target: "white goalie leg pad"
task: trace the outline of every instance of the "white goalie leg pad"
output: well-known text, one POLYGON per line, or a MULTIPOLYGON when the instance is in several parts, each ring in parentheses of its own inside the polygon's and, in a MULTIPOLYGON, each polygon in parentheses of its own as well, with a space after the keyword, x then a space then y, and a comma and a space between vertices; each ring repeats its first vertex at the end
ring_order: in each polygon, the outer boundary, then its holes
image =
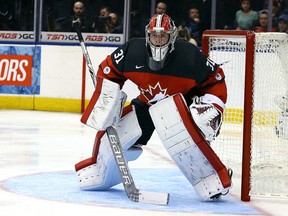
MULTIPOLYGON (((108 138, 106 133, 102 132, 105 134, 101 138, 99 144, 96 144, 100 146, 94 146, 94 154, 97 158, 97 160, 93 157, 80 162, 75 165, 78 178, 79 185, 81 189, 86 190, 106 190, 120 183, 121 183, 121 177, 118 170, 108 138)), ((130 111, 130 112, 120 119, 117 128, 118 135, 123 149, 124 155, 127 161, 132 161, 137 159, 141 155, 142 151, 142 147, 134 147, 132 146, 138 139, 141 136, 142 132, 137 119, 136 114, 134 110, 130 111)))
POLYGON ((150 107, 149 111, 155 126, 157 132, 166 149, 181 171, 188 180, 194 187, 198 195, 205 200, 221 193, 226 193, 231 186, 231 181, 226 168, 219 159, 195 124, 181 94, 177 94, 167 98, 150 107))
POLYGON ((120 86, 118 84, 106 79, 100 78, 102 77, 97 77, 97 83, 96 88, 90 101, 81 118, 81 122, 89 126, 98 130, 106 130, 106 128, 112 125, 117 125, 118 122, 121 115, 122 109, 126 100, 127 96, 124 92, 120 90, 120 86))

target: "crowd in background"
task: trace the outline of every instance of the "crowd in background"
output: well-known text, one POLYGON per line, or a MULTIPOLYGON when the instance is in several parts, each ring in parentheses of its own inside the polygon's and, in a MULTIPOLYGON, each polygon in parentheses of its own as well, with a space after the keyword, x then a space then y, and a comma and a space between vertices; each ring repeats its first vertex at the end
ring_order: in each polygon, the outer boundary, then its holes
MULTIPOLYGON (((109 33, 123 33, 124 1, 106 0, 100 0, 96 1, 90 0, 77 1, 73 0, 43 0, 41 31, 70 32, 75 31, 72 27, 72 22, 76 20, 81 23, 82 32, 109 33)), ((211 10, 212 0, 184 0, 178 1, 168 0, 156 1, 155 13, 166 13, 174 20, 179 30, 179 37, 187 40, 201 47, 201 37, 204 30, 211 29, 211 10)), ((221 29, 232 30, 236 29, 247 30, 252 30, 256 32, 268 32, 268 0, 217 0, 216 13, 216 29, 221 29)), ((34 11, 34 0, 0 0, 0 30, 33 31, 34 11)), ((132 1, 131 0, 130 29, 130 38, 135 37, 141 37, 145 36, 144 28, 148 22, 151 15, 151 2, 143 0, 132 1)), ((288 0, 273 0, 272 23, 272 32, 284 32, 288 33, 288 0)))
MULTIPOLYGON (((268 24, 269 19, 268 6, 268 0, 248 0, 228 1, 222 0, 224 1, 217 1, 216 29, 235 30, 251 30, 257 32, 268 32, 268 24)), ((187 18, 181 20, 180 24, 181 28, 185 28, 188 35, 189 40, 201 47, 201 42, 202 34, 204 30, 209 29, 209 21, 211 20, 211 16, 207 15, 207 8, 211 9, 211 5, 199 4, 203 7, 200 7, 196 5, 188 8, 187 13, 187 18)), ((272 9, 272 32, 283 32, 288 33, 288 1, 284 0, 273 0, 272 9)), ((179 26, 179 23, 175 23, 179 26)))
POLYGON ((71 32, 75 31, 72 24, 76 22, 80 25, 82 32, 106 33, 123 33, 123 18, 117 13, 112 11, 108 6, 104 6, 99 9, 99 14, 91 19, 91 18, 86 15, 85 11, 85 7, 84 2, 78 1, 73 4, 73 14, 69 16, 65 17, 61 17, 56 19, 52 19, 52 22, 50 22, 49 29, 50 30, 61 32, 71 32))
MULTIPOLYGON (((257 32, 268 32, 269 17, 268 8, 269 0, 237 0, 233 1, 223 0, 217 0, 216 29, 235 30, 251 30, 257 32)), ((207 0, 205 1, 198 1, 198 5, 193 0, 194 4, 187 8, 186 16, 178 17, 171 14, 172 18, 175 16, 175 22, 178 27, 178 36, 198 46, 201 46, 202 33, 207 29, 210 29, 211 23, 211 1, 207 0)), ((272 7, 272 25, 271 32, 283 32, 288 33, 288 0, 273 0, 272 7)), ((166 13, 170 14, 170 11, 167 3, 163 1, 156 5, 162 4, 166 5, 166 13)))

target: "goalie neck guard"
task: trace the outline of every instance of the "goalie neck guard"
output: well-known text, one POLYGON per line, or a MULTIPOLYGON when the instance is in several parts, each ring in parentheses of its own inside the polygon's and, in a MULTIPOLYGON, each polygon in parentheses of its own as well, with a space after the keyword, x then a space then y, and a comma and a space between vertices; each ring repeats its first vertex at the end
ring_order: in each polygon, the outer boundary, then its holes
POLYGON ((149 67, 153 70, 160 70, 167 63, 169 54, 174 50, 174 45, 177 35, 177 29, 172 19, 166 14, 158 14, 153 16, 150 20, 149 24, 145 27, 146 37, 146 45, 148 53, 148 63, 149 67))

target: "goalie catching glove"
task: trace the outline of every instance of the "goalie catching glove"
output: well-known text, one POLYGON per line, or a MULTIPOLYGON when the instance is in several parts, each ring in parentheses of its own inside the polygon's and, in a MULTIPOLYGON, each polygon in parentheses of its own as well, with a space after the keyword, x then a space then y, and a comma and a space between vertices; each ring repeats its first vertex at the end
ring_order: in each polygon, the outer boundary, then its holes
POLYGON ((191 114, 196 124, 204 135, 207 141, 211 142, 212 141, 218 136, 221 126, 222 122, 222 113, 225 105, 224 104, 219 98, 213 95, 209 94, 205 94, 204 96, 200 97, 196 96, 192 99, 193 101, 191 105, 189 107, 191 114))

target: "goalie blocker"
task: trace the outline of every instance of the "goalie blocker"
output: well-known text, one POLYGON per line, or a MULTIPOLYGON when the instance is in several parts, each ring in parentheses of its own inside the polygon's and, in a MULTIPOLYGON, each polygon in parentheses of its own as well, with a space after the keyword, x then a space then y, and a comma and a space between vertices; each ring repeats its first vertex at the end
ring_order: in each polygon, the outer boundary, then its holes
POLYGON ((113 125, 117 125, 118 122, 121 115, 122 109, 126 100, 127 96, 120 88, 119 84, 116 83, 104 78, 97 76, 97 83, 96 88, 90 101, 81 118, 81 122, 97 130, 106 130, 109 126, 113 125))
POLYGON ((187 106, 181 94, 176 94, 165 99, 150 107, 149 111, 155 126, 157 132, 166 149, 181 171, 194 188, 197 193, 203 200, 219 198, 223 193, 223 195, 227 194, 232 185, 230 177, 233 173, 229 173, 225 166, 214 152, 205 138, 196 125, 188 110, 187 106))

